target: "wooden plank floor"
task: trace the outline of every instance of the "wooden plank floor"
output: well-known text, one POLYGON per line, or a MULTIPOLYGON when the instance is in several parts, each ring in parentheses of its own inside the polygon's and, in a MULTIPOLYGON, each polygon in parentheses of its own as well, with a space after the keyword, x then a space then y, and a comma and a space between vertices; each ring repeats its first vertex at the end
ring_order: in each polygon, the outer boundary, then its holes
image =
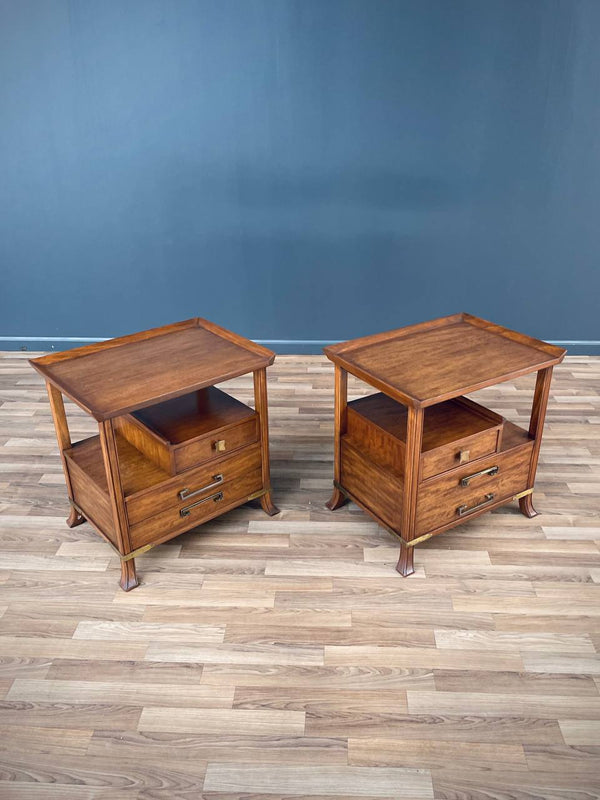
MULTIPOLYGON (((581 800, 600 797, 600 358, 571 357, 555 371, 535 499, 540 516, 528 521, 511 505, 472 521, 416 549, 416 575, 404 580, 395 572, 396 542, 352 505, 332 514, 323 507, 331 488, 333 370, 322 357, 279 357, 269 373, 273 482, 280 515, 272 518, 247 505, 137 559, 142 586, 126 595, 118 587, 118 560, 87 524, 68 530, 66 493, 46 396, 41 382, 21 353, 6 353, 0 362, 0 797, 24 799, 204 798, 208 800, 443 798, 447 800, 581 800)), ((477 397, 512 420, 527 424, 533 381, 531 377, 480 392, 477 397)), ((69 406, 74 439, 95 432, 93 420, 69 406)), ((251 379, 240 378, 227 386, 241 400, 251 399, 251 379)), ((368 393, 366 386, 350 381, 352 396, 368 393)))

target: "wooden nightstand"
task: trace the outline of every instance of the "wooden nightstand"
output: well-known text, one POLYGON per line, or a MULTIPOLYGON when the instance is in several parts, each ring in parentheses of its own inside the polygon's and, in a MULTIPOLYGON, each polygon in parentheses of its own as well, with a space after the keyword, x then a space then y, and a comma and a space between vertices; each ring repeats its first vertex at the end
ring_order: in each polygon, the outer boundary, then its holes
POLYGON ((562 361, 566 350, 463 313, 326 347, 324 352, 335 365, 335 417, 334 492, 327 506, 333 511, 350 498, 401 541, 397 570, 405 577, 413 572, 414 545, 469 519, 517 498, 525 516, 535 516, 532 496, 553 367, 562 361), (522 429, 462 395, 536 371, 537 377, 529 429, 522 429), (383 392, 347 404, 347 372, 383 392))
POLYGON ((71 528, 87 520, 115 548, 121 559, 121 586, 126 592, 138 585, 134 558, 150 548, 250 500, 259 497, 263 510, 271 515, 278 512, 271 499, 268 428, 266 368, 274 362, 274 352, 203 319, 194 319, 31 360, 32 366, 45 378, 72 510, 67 522, 71 528), (63 403, 63 393, 98 421, 99 435, 72 444, 63 403), (213 386, 218 383, 253 371, 255 411, 213 386))

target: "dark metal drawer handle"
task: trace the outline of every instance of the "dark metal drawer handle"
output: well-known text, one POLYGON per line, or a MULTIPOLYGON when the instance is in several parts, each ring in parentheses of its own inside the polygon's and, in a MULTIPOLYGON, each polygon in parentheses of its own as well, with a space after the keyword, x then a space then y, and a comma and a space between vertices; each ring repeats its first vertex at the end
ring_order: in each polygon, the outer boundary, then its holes
POLYGON ((223 499, 223 492, 219 492, 209 496, 181 509, 179 513, 181 517, 185 517, 190 515, 192 509, 212 499, 214 502, 218 502, 223 499))
POLYGON ((460 486, 468 486, 471 480, 485 475, 489 475, 492 476, 498 474, 499 468, 497 465, 480 471, 460 479, 460 486))
POLYGON ((485 496, 485 501, 474 506, 469 508, 465 505, 459 506, 456 510, 457 516, 463 516, 486 506, 494 500, 494 493, 487 493, 485 496))
POLYGON ((178 493, 179 499, 184 500, 197 495, 206 491, 214 488, 224 482, 223 474, 213 475, 213 482, 192 492, 188 487, 183 489, 178 493))

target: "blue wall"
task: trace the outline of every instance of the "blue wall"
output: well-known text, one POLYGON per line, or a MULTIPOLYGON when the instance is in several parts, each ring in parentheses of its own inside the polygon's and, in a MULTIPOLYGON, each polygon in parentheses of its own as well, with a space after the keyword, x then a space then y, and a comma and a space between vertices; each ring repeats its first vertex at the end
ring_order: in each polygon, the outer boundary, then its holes
POLYGON ((341 340, 463 309, 552 340, 599 340, 600 252, 600 0, 0 0, 0 335, 9 336, 108 337, 200 314, 257 339, 341 340))

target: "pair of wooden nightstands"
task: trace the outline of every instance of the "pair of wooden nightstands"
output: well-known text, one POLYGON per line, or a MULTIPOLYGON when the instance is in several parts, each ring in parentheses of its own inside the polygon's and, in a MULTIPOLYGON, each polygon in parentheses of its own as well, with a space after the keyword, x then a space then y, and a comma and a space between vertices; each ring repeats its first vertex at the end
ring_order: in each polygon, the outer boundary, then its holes
MULTIPOLYGON (((121 587, 126 591, 138 585, 134 559, 146 550, 256 497, 268 514, 275 514, 270 485, 266 369, 275 359, 271 351, 203 319, 195 319, 30 361, 46 380, 72 510, 67 522, 71 527, 88 520, 115 549, 121 558, 121 587), (72 444, 65 414, 63 393, 98 420, 99 435, 72 444), (217 389, 214 384, 251 372, 254 376, 255 410, 217 389)), ((401 540, 398 570, 402 575, 412 574, 414 545, 468 519, 516 498, 527 517, 535 514, 531 500, 553 365, 561 361, 566 351, 466 314, 461 314, 325 348, 325 353, 335 364, 335 416, 334 493, 328 505, 333 511, 350 498, 401 540), (534 371, 538 373, 529 430, 524 430, 467 398, 466 393, 534 371), (347 404, 347 372, 381 391, 347 404)))

